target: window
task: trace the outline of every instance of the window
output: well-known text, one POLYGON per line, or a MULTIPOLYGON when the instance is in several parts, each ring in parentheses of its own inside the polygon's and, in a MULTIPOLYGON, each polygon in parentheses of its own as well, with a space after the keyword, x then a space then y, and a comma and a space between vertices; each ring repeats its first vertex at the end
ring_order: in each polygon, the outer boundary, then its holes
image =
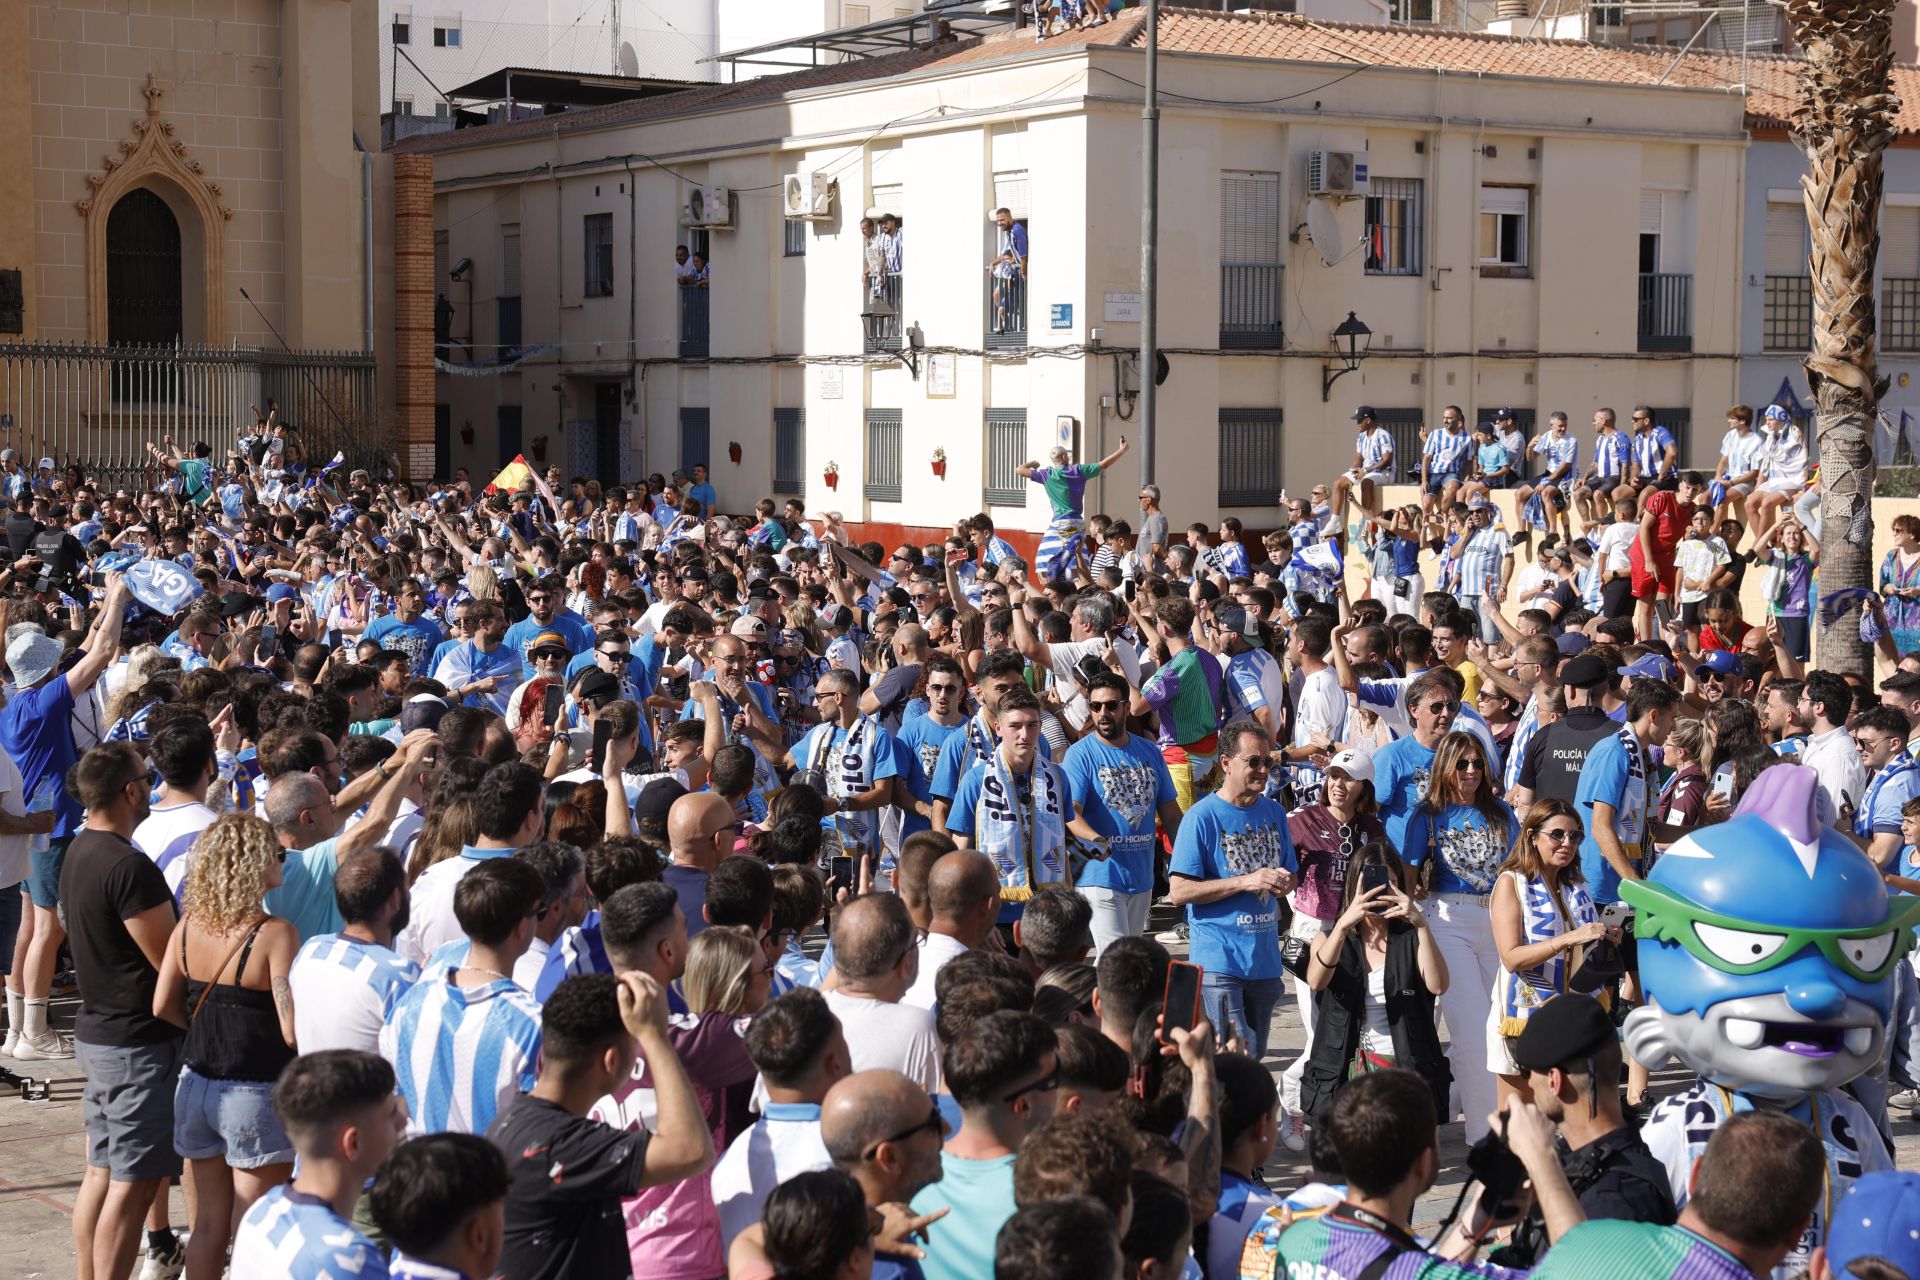
POLYGON ((993 216, 987 227, 986 258, 995 264, 988 273, 984 345, 990 349, 1016 348, 1026 345, 1028 328, 1027 307, 1027 260, 1031 243, 1016 247, 1016 238, 1024 242, 1029 224, 1030 193, 1028 172, 1023 169, 993 174, 993 216), (1003 236, 997 225, 998 209, 1006 208, 1013 222, 1004 240, 1006 251, 1018 250, 1019 266, 1001 263, 1003 236))
POLYGON ((1279 174, 1229 171, 1221 176, 1221 268, 1220 339, 1221 347, 1267 348, 1283 346, 1281 226, 1279 174))
POLYGON ((1367 242, 1365 272, 1370 275, 1421 275, 1423 271, 1421 248, 1423 228, 1423 179, 1373 178, 1365 202, 1367 242))
POLYGON ((807 222, 795 219, 785 219, 784 224, 784 235, 783 254, 787 257, 798 257, 805 256, 807 243, 807 222))
POLYGON ((450 104, 444 100, 435 102, 434 114, 436 119, 444 120, 449 118, 450 114, 450 104))
MULTIPOLYGON (((1684 470, 1692 464, 1691 427, 1691 408, 1653 408, 1654 421, 1657 425, 1666 427, 1674 438, 1678 466, 1684 470)), ((1631 422, 1626 426, 1631 430, 1631 422)))
POLYGON ((498 457, 509 460, 522 453, 523 407, 517 404, 501 404, 496 411, 498 457))
POLYGON ((1282 411, 1278 408, 1221 408, 1219 415, 1218 475, 1221 506, 1272 506, 1278 503, 1282 485, 1282 411))
POLYGON ((867 447, 865 497, 875 501, 900 502, 902 497, 903 412, 897 409, 869 409, 866 414, 866 441, 867 447))
POLYGON ((1404 24, 1435 22, 1434 0, 1392 0, 1391 10, 1393 22, 1404 24))
POLYGON ((393 112, 395 116, 405 116, 409 117, 413 115, 413 98, 405 95, 397 95, 394 99, 393 112))
POLYGON ((803 493, 805 410, 801 408, 775 408, 774 413, 774 468, 772 480, 772 492, 784 495, 799 495, 803 493))
POLYGON ((1528 264, 1528 252, 1530 189, 1518 187, 1483 187, 1480 193, 1479 257, 1484 274, 1524 274, 1528 264))
POLYGON ((390 42, 395 45, 410 45, 411 13, 397 13, 392 20, 390 31, 390 42))
POLYGON ((461 47, 461 28, 454 26, 438 26, 434 28, 434 47, 456 48, 461 47))
POLYGON ((585 263, 584 294, 589 297, 610 297, 614 292, 613 269, 612 215, 608 212, 584 216, 584 245, 585 263))
POLYGON ((691 476, 694 466, 709 466, 710 409, 705 407, 681 407, 680 412, 680 437, 679 470, 691 476))
POLYGON ((1808 228, 1803 206, 1798 202, 1779 201, 1767 203, 1764 232, 1763 349, 1771 351, 1805 352, 1811 347, 1812 319, 1812 295, 1808 259, 1808 228))
POLYGON ((1881 304, 1879 322, 1883 348, 1890 351, 1920 351, 1920 206, 1885 206, 1882 215, 1882 239, 1879 263, 1882 280, 1881 304))
POLYGON ((1028 447, 1026 409, 987 409, 986 414, 986 457, 987 463, 985 501, 988 506, 1024 507, 1026 499, 1025 482, 1015 469, 1027 460, 1028 447))
POLYGON ((1404 409, 1376 408, 1375 415, 1377 424, 1389 432, 1394 444, 1393 467, 1399 475, 1417 477, 1423 443, 1418 432, 1426 417, 1421 409, 1404 409))
POLYGON ((852 27, 865 25, 872 20, 871 5, 847 3, 842 6, 843 27, 852 27))

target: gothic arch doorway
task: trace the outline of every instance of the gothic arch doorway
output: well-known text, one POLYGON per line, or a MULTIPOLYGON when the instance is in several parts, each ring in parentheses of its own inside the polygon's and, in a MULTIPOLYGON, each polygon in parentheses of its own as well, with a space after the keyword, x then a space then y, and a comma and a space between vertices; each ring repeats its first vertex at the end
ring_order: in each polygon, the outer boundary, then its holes
POLYGON ((174 345, 183 335, 183 250, 180 223, 166 201, 150 188, 140 187, 127 192, 109 211, 106 230, 108 341, 111 345, 174 345))

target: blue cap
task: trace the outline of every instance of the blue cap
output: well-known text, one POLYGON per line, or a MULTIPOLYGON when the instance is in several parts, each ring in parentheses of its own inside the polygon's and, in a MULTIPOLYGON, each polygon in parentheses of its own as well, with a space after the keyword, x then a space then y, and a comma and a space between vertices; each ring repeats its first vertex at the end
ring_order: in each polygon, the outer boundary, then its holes
POLYGON ((1852 1276, 1851 1263, 1869 1257, 1882 1259, 1907 1276, 1920 1276, 1920 1175, 1910 1172, 1883 1171, 1865 1174, 1854 1181, 1843 1201, 1834 1209, 1825 1244, 1829 1268, 1835 1277, 1852 1276))
POLYGON ((1376 410, 1370 405, 1361 405, 1356 408, 1351 416, 1351 420, 1356 421, 1377 418, 1376 410))
POLYGON ((1616 673, 1622 676, 1641 678, 1651 678, 1671 682, 1674 677, 1674 667, 1670 661, 1656 653, 1647 653, 1636 659, 1633 663, 1616 668, 1616 673))
POLYGON ((1737 654, 1727 649, 1713 649, 1705 652, 1693 672, 1696 678, 1709 671, 1724 675, 1729 675, 1743 672, 1743 667, 1737 654))
POLYGON ((1493 413, 1492 417, 1495 422, 1505 419, 1516 419, 1517 415, 1513 409, 1509 407, 1504 407, 1497 410, 1493 413))
POLYGON ((293 586, 283 583, 278 583, 269 587, 264 598, 270 604, 275 604, 287 600, 297 600, 299 593, 293 586))
POLYGON ((1568 631, 1556 638, 1556 646, 1563 656, 1575 656, 1585 651, 1593 643, 1584 633, 1577 631, 1568 631))

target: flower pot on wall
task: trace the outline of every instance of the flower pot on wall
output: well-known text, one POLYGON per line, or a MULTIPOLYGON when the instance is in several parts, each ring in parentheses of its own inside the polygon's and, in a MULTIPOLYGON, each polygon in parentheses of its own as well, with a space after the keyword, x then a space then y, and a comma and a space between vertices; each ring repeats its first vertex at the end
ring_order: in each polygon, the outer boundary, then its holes
POLYGON ((742 460, 742 447, 738 441, 730 441, 728 445, 728 455, 731 462, 737 466, 742 460))

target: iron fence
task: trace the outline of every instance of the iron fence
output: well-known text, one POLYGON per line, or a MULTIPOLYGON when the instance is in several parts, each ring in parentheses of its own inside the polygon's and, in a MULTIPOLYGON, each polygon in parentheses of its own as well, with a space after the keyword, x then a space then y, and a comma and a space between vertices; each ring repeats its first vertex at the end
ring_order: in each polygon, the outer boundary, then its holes
POLYGON ((1221 348, 1278 348, 1284 345, 1282 297, 1283 265, 1262 263, 1223 263, 1221 267, 1220 344, 1221 348))
POLYGON ((147 347, 46 343, 0 343, 0 445, 15 448, 27 463, 49 456, 59 468, 77 462, 94 478, 112 483, 137 482, 149 465, 145 445, 169 435, 186 450, 202 439, 213 448, 216 465, 256 420, 253 407, 275 402, 310 466, 319 466, 341 451, 349 468, 364 467, 378 476, 392 472, 397 435, 393 422, 376 413, 375 358, 364 353, 175 345, 147 347))
POLYGON ((1883 278, 1879 322, 1879 331, 1884 351, 1920 352, 1920 278, 1883 278))
POLYGON ((987 311, 984 346, 990 350, 1026 346, 1028 327, 1027 317, 1026 280, 1022 274, 989 276, 986 300, 987 311))
POLYGON ((1638 350, 1642 352, 1687 352, 1692 350, 1691 316, 1691 274, 1641 273, 1638 279, 1638 350))
POLYGON ((709 293, 708 289, 692 286, 679 287, 680 302, 680 323, 679 356, 684 359, 706 359, 709 354, 709 293))

